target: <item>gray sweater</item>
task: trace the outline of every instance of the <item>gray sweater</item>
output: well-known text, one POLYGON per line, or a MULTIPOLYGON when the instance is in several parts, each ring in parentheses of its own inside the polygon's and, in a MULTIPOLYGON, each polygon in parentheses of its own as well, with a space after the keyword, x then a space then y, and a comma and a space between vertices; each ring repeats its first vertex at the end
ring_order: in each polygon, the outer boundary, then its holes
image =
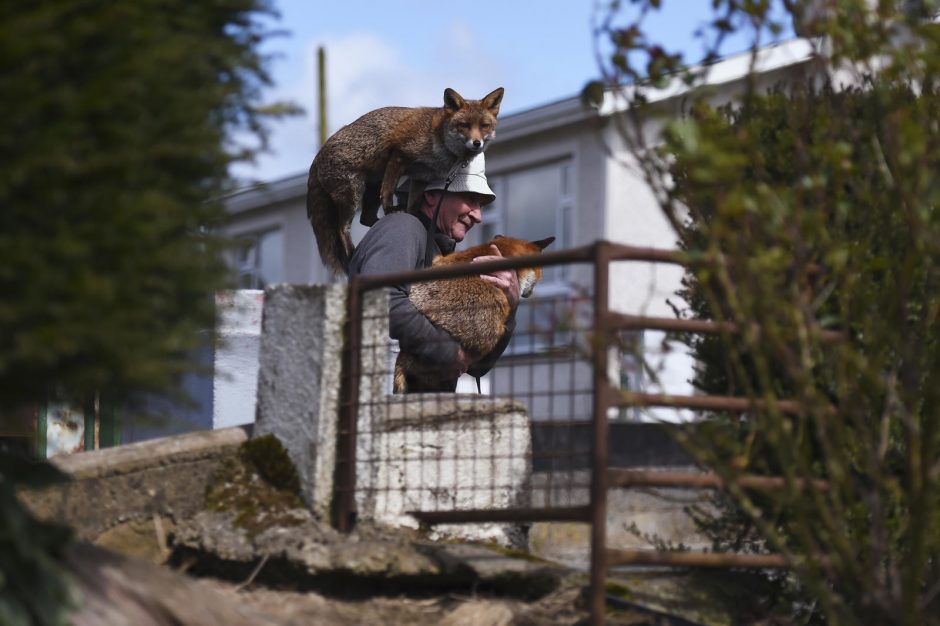
MULTIPOLYGON (((372 226, 357 247, 349 263, 349 277, 359 274, 373 275, 414 270, 424 268, 428 235, 425 223, 413 214, 397 212, 385 216, 372 226)), ((451 366, 456 360, 458 344, 447 332, 431 323, 409 300, 409 285, 397 285, 389 289, 389 314, 390 336, 398 340, 401 350, 408 352, 428 363, 443 367, 451 366)), ((487 372, 506 348, 515 327, 514 312, 507 322, 507 332, 493 351, 470 369, 470 375, 481 376, 487 372)), ((441 247, 435 240, 433 252, 435 256, 441 253, 441 247)))

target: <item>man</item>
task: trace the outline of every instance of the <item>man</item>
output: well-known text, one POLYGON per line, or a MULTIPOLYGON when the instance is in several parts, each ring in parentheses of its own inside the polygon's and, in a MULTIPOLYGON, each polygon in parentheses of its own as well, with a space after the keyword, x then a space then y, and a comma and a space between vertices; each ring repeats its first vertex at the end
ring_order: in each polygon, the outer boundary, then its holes
MULTIPOLYGON (((447 190, 445 180, 430 182, 417 199, 413 198, 411 211, 387 214, 368 231, 354 252, 349 265, 349 275, 364 274, 381 274, 414 270, 426 267, 435 255, 448 254, 482 218, 482 207, 496 199, 486 180, 484 155, 481 153, 459 168, 447 190)), ((479 377, 487 372, 506 348, 515 327, 514 314, 519 301, 519 285, 516 271, 506 270, 480 275, 483 279, 504 290, 513 312, 506 324, 507 331, 492 353, 475 362, 448 333, 432 324, 409 300, 407 284, 390 288, 389 305, 390 336, 399 341, 400 347, 430 365, 449 372, 455 389, 458 377, 464 373, 479 377)), ((496 247, 492 245, 493 255, 477 257, 474 261, 493 260, 502 256, 496 247)))

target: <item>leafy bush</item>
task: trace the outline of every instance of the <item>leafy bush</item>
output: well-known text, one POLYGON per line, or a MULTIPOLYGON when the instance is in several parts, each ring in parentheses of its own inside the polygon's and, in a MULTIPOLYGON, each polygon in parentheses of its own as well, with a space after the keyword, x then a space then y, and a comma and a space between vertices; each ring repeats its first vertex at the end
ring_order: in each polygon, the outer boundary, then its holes
MULTIPOLYGON (((742 624, 764 619, 833 624, 940 624, 940 353, 937 333, 940 275, 940 127, 936 124, 940 101, 940 29, 904 3, 835 0, 817 3, 784 3, 783 11, 799 31, 813 33, 814 57, 801 68, 807 75, 768 92, 753 74, 742 79, 734 107, 716 107, 707 64, 684 70, 681 58, 643 38, 641 23, 604 22, 616 51, 605 68, 608 88, 621 89, 623 78, 635 83, 626 94, 632 106, 618 125, 678 234, 692 270, 684 286, 691 316, 740 322, 740 334, 690 339, 699 364, 694 383, 705 392, 749 397, 755 405, 747 414, 713 414, 684 441, 699 460, 729 481, 724 517, 707 521, 720 549, 779 552, 792 562, 792 575, 763 575, 750 589, 735 588, 742 624), (693 89, 686 97, 688 115, 671 123, 652 146, 642 130, 654 114, 647 91, 677 81, 693 89), (744 491, 736 481, 744 473, 783 475, 786 488, 769 494, 744 491), (828 489, 802 489, 800 480, 825 479, 828 489)), ((724 0, 714 3, 715 19, 703 28, 711 61, 728 32, 750 33, 753 73, 761 43, 782 27, 779 4, 724 0)), ((661 3, 637 0, 641 18, 661 3)))
MULTIPOLYGON (((785 553, 830 558, 829 570, 803 576, 808 589, 829 596, 836 623, 890 623, 904 602, 929 602, 929 580, 937 580, 939 549, 938 487, 930 485, 930 463, 921 464, 919 456, 938 460, 934 430, 938 417, 928 405, 940 372, 933 314, 938 253, 923 241, 923 229, 900 211, 878 147, 899 130, 881 118, 882 111, 890 108, 905 125, 926 124, 933 94, 916 96, 907 88, 869 84, 862 88, 843 89, 800 87, 774 91, 740 109, 698 110, 692 115, 696 129, 674 127, 666 145, 677 155, 674 194, 689 206, 691 218, 683 235, 684 248, 691 256, 720 254, 726 262, 724 270, 689 273, 684 294, 696 317, 754 320, 758 325, 741 339, 702 336, 689 338, 699 365, 695 383, 701 391, 723 395, 747 395, 756 399, 797 398, 807 411, 789 416, 768 407, 743 421, 735 415, 714 415, 704 438, 690 442, 705 463, 728 471, 827 479, 834 488, 826 495, 813 497, 793 488, 782 494, 742 494, 731 500, 720 520, 703 519, 722 550, 764 550, 769 543, 785 553), (841 330, 846 341, 833 344, 821 340, 823 328, 841 330), (690 151, 688 132, 708 138, 690 151), (715 167, 720 154, 746 155, 715 167), (918 545, 919 557, 911 558, 910 545, 918 545), (909 523, 920 515, 923 527, 909 523)), ((777 576, 765 596, 751 595, 750 601, 763 605, 794 590, 790 579, 777 576)), ((939 166, 940 153, 920 154, 918 169, 939 166)), ((910 183, 918 184, 916 172, 901 172, 910 183)))
POLYGON ((66 478, 51 466, 8 453, 0 453, 0 623, 10 626, 48 626, 69 624, 68 613, 78 600, 69 577, 59 561, 71 537, 70 529, 57 525, 36 521, 24 509, 15 496, 15 487, 42 488, 66 478))

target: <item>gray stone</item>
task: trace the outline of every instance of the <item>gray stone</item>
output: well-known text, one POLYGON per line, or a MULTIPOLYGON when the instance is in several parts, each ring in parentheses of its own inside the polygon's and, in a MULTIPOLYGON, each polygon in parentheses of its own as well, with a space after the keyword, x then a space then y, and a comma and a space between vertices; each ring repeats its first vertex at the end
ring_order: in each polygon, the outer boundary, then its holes
MULTIPOLYGON (((612 488, 607 491, 607 515, 606 542, 608 548, 652 550, 661 544, 682 546, 694 550, 708 550, 712 543, 697 526, 687 507, 694 506, 703 511, 713 510, 711 491, 679 488, 612 488)), ((589 566, 590 543, 590 524, 570 522, 534 523, 528 533, 528 548, 532 554, 572 567, 585 569, 589 566)), ((588 504, 589 498, 590 471, 585 470, 549 474, 541 471, 533 474, 533 506, 574 506, 588 504)), ((641 469, 690 473, 700 473, 702 469, 692 466, 661 467, 641 469)))
POLYGON ((264 560, 266 573, 262 578, 290 579, 293 585, 303 586, 342 575, 360 579, 381 579, 390 583, 423 584, 433 580, 435 585, 480 585, 521 597, 537 597, 554 590, 564 573, 561 568, 477 545, 431 542, 411 532, 361 522, 350 535, 341 535, 303 511, 309 517, 300 525, 272 528, 252 537, 233 523, 234 517, 231 513, 203 512, 177 526, 174 541, 174 561, 193 563, 195 571, 201 571, 200 563, 207 563, 213 574, 238 579, 264 560))
POLYGON ((299 473, 304 500, 320 515, 328 512, 328 494, 333 486, 331 472, 335 451, 335 416, 338 405, 343 324, 345 320, 345 288, 340 285, 324 285, 308 286, 280 284, 265 289, 257 396, 255 435, 273 433, 282 442, 299 473))
POLYGON ((446 564, 444 569, 468 568, 477 581, 488 588, 506 591, 518 597, 537 598, 555 589, 564 573, 564 569, 556 565, 519 553, 507 553, 476 544, 456 543, 436 543, 432 545, 438 561, 446 564))
POLYGON ((404 535, 384 530, 360 529, 349 535, 341 535, 328 526, 315 520, 309 512, 303 511, 307 518, 298 525, 271 528, 253 537, 234 524, 234 514, 204 511, 176 527, 174 546, 179 560, 182 555, 201 557, 210 556, 221 561, 236 564, 250 564, 265 558, 273 558, 311 576, 338 571, 363 577, 432 575, 440 573, 439 566, 404 535))
POLYGON ((441 626, 508 626, 513 623, 515 616, 511 607, 502 602, 475 600, 470 600, 450 613, 440 622, 441 626))
MULTIPOLYGON (((259 435, 272 433, 281 440, 297 469, 305 502, 320 519, 328 520, 333 491, 343 343, 343 331, 346 318, 346 287, 342 285, 295 285, 281 284, 266 288, 263 315, 255 433, 259 435)), ((361 401, 367 406, 373 394, 382 392, 382 382, 376 374, 385 371, 387 339, 387 295, 382 291, 368 294, 365 300, 363 332, 361 401)))
POLYGON ((202 509, 205 503, 206 486, 223 461, 234 453, 247 436, 241 427, 200 432, 58 457, 52 460, 53 464, 70 476, 70 481, 47 489, 21 492, 19 497, 37 517, 71 525, 80 539, 94 540, 106 530, 120 523, 131 520, 152 520, 154 515, 178 519, 189 516, 202 509))

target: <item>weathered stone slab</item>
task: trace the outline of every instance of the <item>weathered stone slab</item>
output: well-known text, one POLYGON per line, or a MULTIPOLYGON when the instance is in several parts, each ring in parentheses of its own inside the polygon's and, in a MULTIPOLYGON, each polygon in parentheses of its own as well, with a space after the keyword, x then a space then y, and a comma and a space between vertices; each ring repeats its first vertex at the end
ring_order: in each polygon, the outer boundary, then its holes
MULTIPOLYGON (((519 402, 485 396, 454 394, 415 394, 404 396, 389 396, 371 406, 371 415, 360 415, 357 457, 357 502, 359 518, 394 526, 417 528, 419 523, 408 511, 443 511, 475 509, 503 509, 528 506, 531 450, 531 431, 525 405, 519 402)), ((434 526, 431 535, 497 542, 506 545, 521 545, 525 542, 517 525, 485 523, 434 526)))
POLYGON ((436 543, 423 539, 413 532, 360 523, 350 535, 341 535, 326 525, 317 521, 307 511, 297 510, 299 516, 306 515, 307 519, 299 525, 271 528, 253 536, 233 523, 234 514, 221 512, 202 512, 176 528, 173 563, 189 563, 191 573, 243 580, 263 562, 257 580, 272 584, 286 584, 297 587, 330 586, 341 580, 353 585, 365 585, 367 581, 382 581, 383 585, 412 588, 416 585, 475 587, 479 586, 520 597, 535 598, 552 591, 565 573, 563 569, 547 563, 524 559, 483 546, 451 543, 436 543))
POLYGON ((72 481, 42 490, 20 492, 20 498, 38 518, 66 523, 74 528, 79 538, 92 541, 106 530, 121 522, 140 519, 150 520, 154 515, 180 519, 203 509, 207 484, 224 459, 235 453, 238 446, 248 438, 243 428, 234 428, 194 433, 53 458, 52 463, 71 477, 72 481))

